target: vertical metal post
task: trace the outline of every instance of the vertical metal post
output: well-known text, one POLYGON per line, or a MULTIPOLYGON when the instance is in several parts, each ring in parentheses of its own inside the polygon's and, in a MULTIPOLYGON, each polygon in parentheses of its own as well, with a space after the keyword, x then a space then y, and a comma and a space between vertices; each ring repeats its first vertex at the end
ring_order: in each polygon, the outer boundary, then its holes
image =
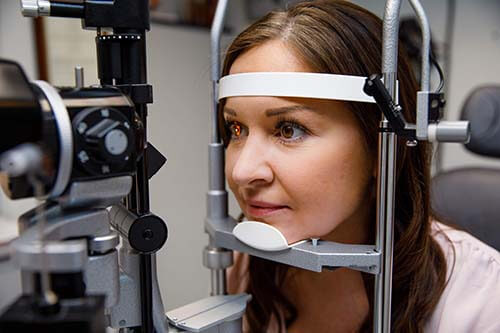
MULTIPOLYGON (((422 46, 421 55, 422 59, 421 64, 421 81, 420 83, 421 91, 430 91, 430 65, 431 43, 431 37, 430 26, 426 15, 422 5, 419 0, 409 0, 412 7, 416 14, 422 33, 422 46)), ((417 117, 419 114, 417 112, 417 117)))
MULTIPOLYGON (((380 132, 378 140, 378 151, 377 190, 377 215, 376 224, 377 228, 376 237, 376 251, 380 253, 384 253, 385 247, 385 237, 386 219, 385 215, 386 211, 385 207, 386 203, 385 190, 387 186, 387 177, 386 173, 387 167, 387 144, 388 138, 385 132, 380 132)), ((380 273, 375 276, 374 301, 373 330, 376 333, 382 333, 383 317, 383 292, 384 290, 383 285, 384 260, 382 260, 380 264, 380 273)), ((384 119, 379 126, 382 128, 388 126, 388 122, 384 119)))
MULTIPOLYGON (((223 31, 226 13, 228 4, 228 0, 219 0, 217 6, 211 30, 211 70, 212 92, 211 129, 209 148, 209 190, 207 194, 207 219, 221 219, 228 217, 228 204, 227 193, 225 185, 224 165, 225 167, 224 147, 219 133, 217 111, 218 113, 218 83, 221 73, 220 48, 221 35, 223 31)), ((225 267, 218 265, 209 265, 207 266, 211 271, 211 295, 221 295, 227 293, 225 267)), ((205 255, 209 252, 214 253, 220 257, 231 255, 227 250, 215 247, 215 242, 210 236, 209 245, 205 250, 205 255)), ((222 262, 217 259, 216 262, 222 262)))
MULTIPOLYGON (((393 244, 393 236, 396 166, 397 136, 392 132, 381 131, 379 138, 378 176, 377 187, 377 223, 376 250, 382 253, 381 273, 376 276, 374 302, 374 333, 391 332, 391 306, 392 284, 393 244)), ((383 25, 382 72, 384 76, 384 83, 392 98, 397 102, 398 98, 396 94, 398 41, 399 19, 401 0, 388 0, 386 4, 383 25)), ((383 129, 389 127, 388 121, 384 118, 379 126, 383 129)))
POLYGON ((220 135, 217 124, 218 93, 218 84, 221 74, 221 67, 220 46, 221 38, 223 31, 225 20, 228 4, 228 0, 219 0, 217 6, 211 30, 211 70, 212 92, 212 118, 211 143, 220 143, 220 135))
POLYGON ((429 123, 428 108, 428 93, 430 90, 430 41, 431 43, 430 27, 424 10, 419 0, 409 0, 416 14, 422 33, 422 47, 421 54, 422 58, 421 65, 421 88, 417 95, 417 108, 416 131, 416 137, 420 140, 428 140, 429 123))
MULTIPOLYGON (((101 84, 128 85, 134 85, 147 84, 146 30, 115 28, 113 32, 116 34, 125 34, 130 33, 139 35, 137 43, 122 44, 121 63, 121 77, 110 81, 101 79, 101 84)), ((153 308, 153 280, 152 271, 155 260, 155 254, 142 253, 140 256, 140 279, 142 332, 147 333, 151 333, 154 331, 153 308)), ((126 199, 127 208, 139 216, 150 214, 149 180, 147 172, 148 168, 148 160, 146 149, 137 163, 137 171, 133 178, 133 185, 130 193, 126 199)), ((144 131, 144 144, 147 144, 147 103, 135 103, 135 107, 143 125, 144 131)), ((148 6, 148 1, 142 1, 141 5, 148 6)), ((100 74, 99 77, 105 77, 100 74)))
POLYGON ((225 273, 225 269, 211 269, 211 295, 223 295, 227 293, 227 289, 225 273))

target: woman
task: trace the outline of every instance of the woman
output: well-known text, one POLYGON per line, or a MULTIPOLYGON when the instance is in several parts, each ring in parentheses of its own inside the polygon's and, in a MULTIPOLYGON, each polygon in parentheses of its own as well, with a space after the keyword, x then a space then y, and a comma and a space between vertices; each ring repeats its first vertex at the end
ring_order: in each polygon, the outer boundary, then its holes
MULTIPOLYGON (((247 219, 267 223, 279 229, 290 243, 312 237, 339 242, 358 244, 374 243, 375 222, 377 138, 381 114, 374 104, 313 99, 258 97, 231 97, 221 102, 220 120, 224 122, 226 150, 226 174, 229 185, 247 219)), ((426 142, 410 149, 401 141, 398 146, 395 222, 395 241, 392 308, 392 330, 398 332, 473 332, 500 331, 500 324, 494 312, 500 304, 500 259, 498 253, 467 234, 444 226, 433 219, 429 204, 429 170, 430 148, 426 142), (454 301, 461 298, 469 306, 466 310, 454 301), (472 277, 477 284, 471 287, 469 283, 472 277)), ((382 25, 380 19, 365 10, 347 2, 329 1, 309 1, 295 6, 284 12, 272 12, 242 32, 228 48, 222 75, 250 72, 313 72, 365 76, 381 72, 381 47, 382 25)), ((371 330, 373 301, 373 276, 346 269, 315 273, 244 255, 237 255, 235 264, 229 273, 229 292, 245 291, 254 296, 246 311, 245 330, 253 332, 350 332, 371 330)), ((400 51, 398 73, 400 101, 408 121, 415 122, 416 83, 404 54, 400 51)))

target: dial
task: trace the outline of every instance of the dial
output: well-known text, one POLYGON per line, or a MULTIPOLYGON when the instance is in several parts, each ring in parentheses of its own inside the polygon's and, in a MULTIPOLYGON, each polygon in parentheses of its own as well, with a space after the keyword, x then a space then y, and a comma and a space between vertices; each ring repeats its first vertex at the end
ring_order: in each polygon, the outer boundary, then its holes
POLYGON ((73 125, 75 136, 75 152, 76 162, 92 175, 104 175, 112 173, 120 172, 127 163, 134 155, 135 143, 133 130, 130 121, 119 110, 109 107, 102 108, 96 107, 81 110, 73 119, 73 125))

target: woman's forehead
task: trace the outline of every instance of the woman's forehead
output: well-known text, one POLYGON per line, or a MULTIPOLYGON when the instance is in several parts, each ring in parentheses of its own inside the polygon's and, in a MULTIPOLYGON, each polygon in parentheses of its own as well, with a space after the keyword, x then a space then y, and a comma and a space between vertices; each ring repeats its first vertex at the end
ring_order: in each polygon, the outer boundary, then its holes
POLYGON ((229 74, 234 74, 252 72, 312 72, 311 68, 295 55, 291 47, 281 40, 273 40, 252 48, 239 55, 231 66, 229 74))
POLYGON ((313 114, 316 116, 325 116, 329 115, 331 117, 333 113, 344 112, 348 112, 348 107, 346 103, 339 101, 315 99, 303 98, 275 97, 265 96, 243 96, 241 97, 232 97, 228 98, 224 106, 224 114, 231 116, 256 116, 260 115, 265 116, 299 112, 304 111, 309 114, 313 114))

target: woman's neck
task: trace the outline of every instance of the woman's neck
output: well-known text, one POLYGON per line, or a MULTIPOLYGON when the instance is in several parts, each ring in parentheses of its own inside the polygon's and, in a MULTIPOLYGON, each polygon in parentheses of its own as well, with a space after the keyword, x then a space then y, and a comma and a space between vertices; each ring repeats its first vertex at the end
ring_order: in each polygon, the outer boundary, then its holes
MULTIPOLYGON (((369 300, 361 272, 345 268, 341 268, 331 271, 326 270, 320 273, 308 271, 296 268, 290 268, 287 273, 283 291, 296 307, 298 315, 297 319, 287 331, 291 333, 298 332, 358 332, 368 317, 370 309, 369 300)), ((370 242, 370 229, 374 226, 372 215, 374 200, 368 194, 363 203, 356 212, 329 234, 321 238, 325 240, 353 244, 366 244, 370 242)))
POLYGON ((358 332, 369 315, 369 302, 367 293, 361 273, 345 268, 340 268, 333 271, 327 271, 319 273, 296 269, 289 269, 283 290, 288 298, 295 305, 298 315, 297 319, 289 328, 288 332, 358 332))

